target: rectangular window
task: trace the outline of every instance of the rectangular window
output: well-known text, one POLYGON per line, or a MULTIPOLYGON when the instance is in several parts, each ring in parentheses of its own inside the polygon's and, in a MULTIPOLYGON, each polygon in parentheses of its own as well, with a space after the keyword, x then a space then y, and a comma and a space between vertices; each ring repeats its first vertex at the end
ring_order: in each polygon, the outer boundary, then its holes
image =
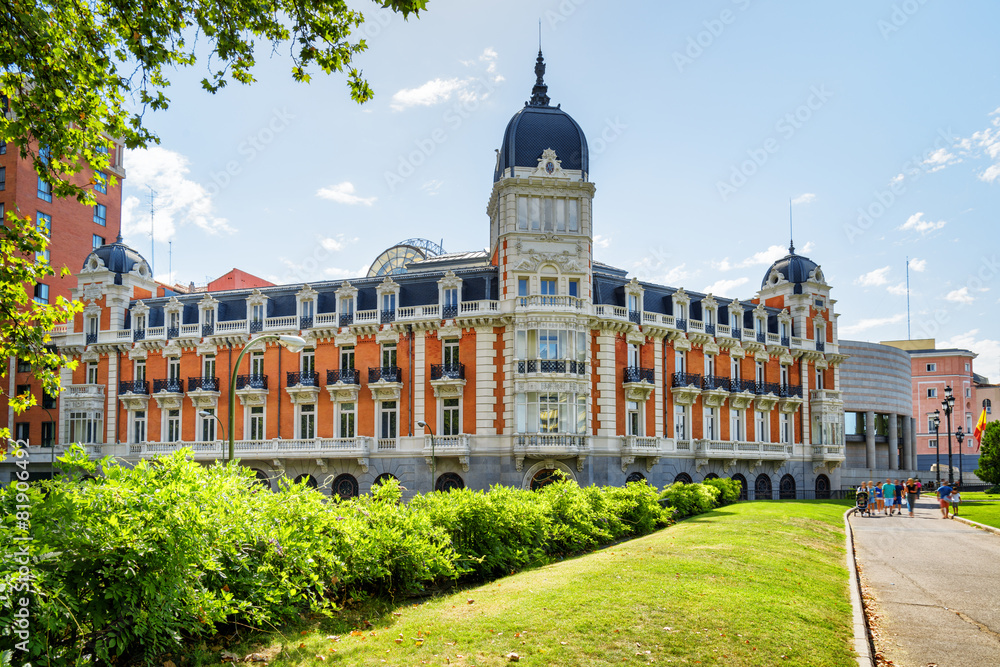
POLYGON ((640 407, 638 401, 626 401, 626 434, 632 436, 642 436, 641 428, 640 407))
POLYGON ((201 423, 200 433, 202 442, 213 442, 216 438, 216 420, 214 408, 208 408, 199 412, 199 416, 201 423))
POLYGON ((566 200, 560 198, 554 200, 554 211, 556 231, 562 232, 566 230, 566 200))
POLYGON ((99 171, 95 173, 95 180, 94 187, 95 191, 103 194, 107 194, 107 185, 108 179, 106 174, 99 171))
POLYGON ((51 237, 52 220, 51 215, 40 212, 36 212, 36 225, 38 232, 47 237, 51 237))
POLYGON ((713 407, 703 407, 704 415, 704 437, 709 440, 713 440, 717 439, 717 409, 713 407))
POLYGON ((94 363, 88 363, 86 369, 86 384, 98 384, 98 364, 94 363))
POLYGON ((928 443, 928 447, 934 449, 938 448, 937 447, 937 440, 929 440, 928 443))
POLYGON ((927 399, 928 398, 936 398, 937 396, 937 389, 935 388, 928 388, 926 392, 927 399))
POLYGON ((355 438, 355 403, 339 403, 339 438, 355 438))
POLYGON ((202 366, 202 376, 208 378, 214 378, 216 373, 216 360, 215 355, 204 355, 202 366))
POLYGON ((780 413, 780 424, 781 442, 787 444, 793 444, 791 432, 791 425, 790 416, 786 413, 780 413))
POLYGON ((444 367, 452 369, 457 368, 459 364, 459 342, 456 340, 448 340, 443 342, 442 349, 442 360, 444 367))
POLYGON ((52 447, 55 443, 55 422, 49 421, 41 423, 41 445, 44 447, 52 447))
POLYGON ((92 249, 96 249, 104 245, 105 245, 105 238, 101 236, 94 234, 96 235, 92 235, 92 249))
POLYGON ((43 390, 42 399, 42 407, 45 409, 56 409, 56 397, 43 390))
POLYGON ((675 372, 680 373, 686 373, 686 353, 681 350, 675 350, 675 372))
POLYGON ((788 387, 790 377, 789 368, 787 365, 780 365, 780 372, 781 384, 788 387))
POLYGON ((16 386, 16 390, 15 395, 19 396, 23 396, 27 394, 31 394, 31 384, 21 384, 16 386))
POLYGON ((382 368, 388 368, 395 367, 397 364, 397 348, 395 344, 384 344, 382 347, 381 354, 382 368))
POLYGON ((528 230, 528 197, 518 196, 517 199, 517 226, 518 230, 528 230))
POLYGON ((461 434, 459 398, 445 398, 442 402, 442 418, 441 435, 453 436, 461 434))
POLYGON ((312 348, 305 348, 300 355, 300 370, 304 377, 315 375, 315 350, 312 348))
POLYGON ((758 360, 755 364, 755 381, 758 385, 762 385, 765 381, 766 373, 765 363, 758 360))
POLYGON ((339 301, 339 311, 341 316, 348 315, 353 315, 354 309, 354 299, 351 297, 342 297, 339 301))
POLYGON ((518 278, 518 296, 528 296, 528 291, 529 287, 528 278, 520 277, 522 278, 518 278))
POLYGON ((254 304, 251 309, 251 321, 262 323, 264 320, 264 304, 254 304))
POLYGON ((971 389, 970 387, 966 387, 965 390, 965 397, 967 398, 971 398, 971 389))
POLYGON ((77 412, 71 412, 69 416, 70 417, 69 430, 69 442, 85 444, 96 443, 100 441, 101 421, 101 413, 77 412))
POLYGON ((825 377, 823 369, 816 369, 815 373, 816 377, 816 389, 821 390, 825 389, 825 377))
POLYGON ((50 252, 47 247, 46 249, 36 252, 35 260, 37 264, 43 264, 47 265, 51 263, 50 256, 50 252))
POLYGON ((30 445, 30 423, 26 422, 15 423, 15 427, 14 431, 15 435, 15 440, 17 440, 30 445))
POLYGON ((741 379, 740 360, 736 357, 730 357, 730 375, 731 379, 736 380, 741 379))
POLYGON ((251 406, 249 416, 249 426, 248 431, 250 440, 261 441, 265 439, 264 422, 264 406, 251 406))
POLYGON ((715 376, 715 357, 712 355, 705 355, 704 360, 704 375, 709 376, 715 376))
POLYGON ((761 411, 755 411, 755 432, 757 442, 765 442, 769 441, 768 425, 769 425, 768 413, 761 411))
POLYGON ((146 411, 142 410, 132 412, 133 416, 132 443, 142 443, 146 441, 146 411))
POLYGON ((567 201, 568 229, 569 232, 579 232, 579 201, 576 199, 571 199, 567 201))
POLYGON ((936 372, 936 363, 927 363, 926 366, 926 371, 929 372, 936 372))
POLYGON ((179 442, 181 439, 181 421, 179 409, 168 409, 166 417, 166 425, 165 442, 179 442))
POLYGON ((30 361, 18 358, 17 363, 17 373, 24 373, 31 372, 31 365, 30 361))
POLYGON ((353 369, 355 368, 355 348, 352 346, 347 346, 340 349, 340 367, 342 370, 353 369))
POLYGON ((94 222, 102 226, 106 226, 107 222, 107 210, 105 205, 101 204, 94 204, 93 221, 94 222))
POLYGON ((568 282, 569 295, 573 297, 579 297, 580 293, 579 284, 580 284, 579 280, 573 279, 568 282))
POLYGON ((5 167, 0 167, 0 191, 5 190, 6 178, 6 171, 5 167))
POLYGON ((547 278, 543 278, 540 282, 542 295, 557 295, 557 283, 556 279, 547 278))
POLYGON ((297 437, 300 439, 315 439, 315 433, 316 406, 312 404, 299 405, 299 431, 297 437))
POLYGON ((681 441, 689 439, 686 427, 686 410, 684 406, 675 405, 674 410, 674 431, 675 439, 681 441))
POLYGON ((253 376, 259 377, 264 375, 264 352, 251 352, 250 367, 250 374, 253 376))
POLYGON ((395 439, 397 436, 397 405, 396 401, 383 401, 380 405, 380 424, 379 437, 382 439, 395 439))
POLYGON ((627 349, 628 358, 626 363, 630 367, 640 367, 640 350, 638 345, 634 344, 628 344, 627 349))
POLYGON ((737 441, 741 441, 745 439, 744 411, 742 410, 730 408, 730 415, 731 421, 730 428, 730 440, 737 441))
POLYGON ((52 194, 53 190, 52 185, 44 181, 41 176, 38 177, 37 192, 37 197, 42 200, 51 203, 52 201, 52 194))
POLYGON ((927 430, 928 433, 935 432, 935 419, 933 415, 928 415, 927 430))
POLYGON ((535 231, 540 230, 541 212, 541 200, 537 197, 530 197, 528 206, 529 210, 530 229, 535 231))
POLYGON ((965 363, 965 371, 968 372, 971 370, 971 367, 969 363, 965 363))
POLYGON ((449 319, 453 318, 457 312, 459 292, 458 288, 442 289, 442 297, 443 301, 442 306, 445 309, 444 318, 449 319))
POLYGON ((49 286, 45 284, 35 284, 34 293, 34 300, 36 303, 44 305, 49 303, 49 286))
POLYGON ((315 303, 312 299, 301 301, 301 317, 308 318, 314 318, 314 307, 315 303))

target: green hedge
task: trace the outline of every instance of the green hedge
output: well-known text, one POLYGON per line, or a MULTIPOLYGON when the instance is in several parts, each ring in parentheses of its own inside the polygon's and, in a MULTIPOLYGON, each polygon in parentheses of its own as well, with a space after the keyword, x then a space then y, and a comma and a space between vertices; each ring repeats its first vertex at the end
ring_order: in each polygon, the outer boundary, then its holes
MULTIPOLYGON (((304 611, 330 613, 344 600, 417 594, 447 582, 484 580, 670 525, 675 517, 686 516, 738 497, 739 487, 728 480, 714 480, 708 485, 673 485, 662 493, 672 507, 662 507, 657 490, 644 482, 618 487, 582 487, 563 479, 534 492, 498 486, 486 492, 466 490, 419 495, 403 505, 398 484, 391 480, 368 495, 346 501, 328 498, 304 485, 283 484, 279 493, 264 492, 248 469, 235 465, 200 466, 179 453, 129 468, 107 459, 101 463, 103 476, 80 482, 94 467, 76 450, 60 461, 69 474, 20 491, 15 484, 0 490, 0 545, 8 555, 27 543, 34 594, 26 599, 30 625, 29 652, 17 654, 36 665, 66 665, 151 658, 197 637, 213 634, 220 623, 266 626, 281 624, 304 611), (31 531, 18 524, 19 504, 29 509, 31 531)), ((0 587, 9 593, 22 575, 16 562, 6 558, 0 566, 0 587)), ((16 628, 15 605, 0 605, 0 625, 16 628)), ((0 637, 0 653, 21 640, 14 635, 0 637)))

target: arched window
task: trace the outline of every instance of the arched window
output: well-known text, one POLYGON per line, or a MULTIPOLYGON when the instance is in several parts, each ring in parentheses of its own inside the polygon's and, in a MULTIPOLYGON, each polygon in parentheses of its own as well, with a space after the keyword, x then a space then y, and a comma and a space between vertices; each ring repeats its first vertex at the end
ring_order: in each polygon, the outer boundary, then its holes
POLYGON ((295 484, 304 483, 311 488, 317 488, 318 484, 316 479, 311 475, 307 474, 303 474, 298 476, 294 479, 295 484))
POLYGON ((773 499, 772 492, 772 485, 770 477, 765 474, 760 474, 755 481, 755 500, 769 500, 773 499))
POLYGON ((718 475, 714 473, 710 473, 705 476, 705 480, 716 479, 718 479, 718 475))
POLYGON ((632 472, 627 476, 626 480, 626 484, 630 483, 634 483, 643 482, 646 480, 645 476, 640 472, 632 472))
POLYGON ((987 413, 987 414, 991 414, 991 399, 988 398, 983 400, 983 407, 987 413))
POLYGON ((673 482, 681 482, 685 484, 692 484, 692 478, 686 472, 682 472, 677 474, 673 482))
POLYGON ((398 479, 390 473, 382 473, 376 477, 372 484, 372 487, 379 486, 385 482, 391 480, 396 480, 398 483, 398 479))
POLYGON ((557 470, 549 468, 540 470, 533 475, 530 484, 530 490, 537 490, 558 480, 557 470))
POLYGON ((794 478, 789 474, 785 474, 781 479, 779 483, 779 499, 796 499, 796 484, 794 478))
POLYGON ((460 475, 456 473, 449 472, 443 474, 438 477, 435 486, 435 490, 445 492, 465 488, 464 482, 460 475))
POLYGON ((748 500, 748 484, 746 478, 741 474, 734 474, 731 479, 740 483, 739 500, 748 500))
POLYGON ((831 495, 830 492, 830 482, 828 476, 820 474, 815 481, 815 497, 818 499, 829 499, 831 495))
POLYGON ((257 469, 252 469, 253 474, 254 473, 257 483, 269 490, 272 488, 270 478, 267 473, 261 470, 257 469))
POLYGON ((333 494, 337 495, 342 499, 346 500, 355 497, 359 496, 359 487, 357 479, 353 475, 347 474, 341 474, 334 479, 331 490, 333 494))

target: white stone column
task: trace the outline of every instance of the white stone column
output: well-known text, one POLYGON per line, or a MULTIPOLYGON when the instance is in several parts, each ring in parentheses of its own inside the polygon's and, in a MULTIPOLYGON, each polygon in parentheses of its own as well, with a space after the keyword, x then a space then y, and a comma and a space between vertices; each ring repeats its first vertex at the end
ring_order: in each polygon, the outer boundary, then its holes
MULTIPOLYGON (((899 470, 898 440, 898 428, 896 414, 889 414, 889 421, 888 437, 889 443, 889 470, 899 470)), ((904 458, 905 460, 905 451, 904 458)))
POLYGON ((506 326, 503 333, 503 341, 504 345, 502 358, 503 368, 503 404, 501 408, 505 433, 514 433, 514 425, 513 359, 514 353, 514 342, 515 332, 513 326, 506 326))
POLYGON ((655 414, 654 435, 660 437, 665 436, 664 423, 664 380, 663 371, 664 355, 663 351, 664 345, 664 339, 660 338, 653 341, 654 351, 654 381, 655 387, 653 395, 654 400, 653 407, 655 414))
POLYGON ((866 467, 873 469, 877 468, 877 461, 875 435, 875 412, 870 410, 865 412, 866 436, 866 467))
POLYGON ((115 444, 117 437, 117 424, 116 420, 117 410, 117 397, 119 372, 118 359, 118 355, 108 352, 108 373, 107 396, 105 405, 106 443, 111 444, 115 444))
POLYGON ((615 356, 615 337, 613 332, 602 330, 597 337, 598 350, 596 352, 597 366, 596 371, 598 375, 597 389, 600 395, 597 400, 595 408, 598 418, 598 435, 607 437, 614 436, 617 430, 616 417, 617 400, 616 389, 615 356))
POLYGON ((915 445, 912 424, 913 419, 910 415, 905 415, 903 421, 903 442, 905 455, 904 462, 904 468, 911 471, 917 469, 917 463, 915 453, 915 445))
MULTIPOLYGON (((810 378, 808 361, 800 357, 800 386, 802 387, 804 400, 800 410, 802 427, 802 441, 804 445, 813 444, 810 437, 811 421, 811 406, 810 399, 811 395, 809 385, 810 378)), ((750 424, 746 423, 746 428, 749 429, 750 424)))
POLYGON ((412 370, 414 403, 413 401, 414 420, 413 418, 415 436, 424 436, 424 430, 415 423, 426 418, 427 398, 425 394, 426 376, 426 332, 423 330, 413 331, 413 342, 414 350, 413 359, 414 366, 412 370))
POLYGON ((496 337, 492 327, 476 327, 476 338, 476 433, 480 435, 495 435, 495 415, 496 361, 494 348, 496 337))

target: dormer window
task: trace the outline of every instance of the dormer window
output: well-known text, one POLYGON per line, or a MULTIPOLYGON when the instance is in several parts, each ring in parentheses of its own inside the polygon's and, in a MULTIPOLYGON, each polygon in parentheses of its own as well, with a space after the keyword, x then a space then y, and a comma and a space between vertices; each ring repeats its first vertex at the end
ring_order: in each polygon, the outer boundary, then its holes
POLYGON ((311 299, 301 301, 300 306, 300 329, 307 329, 312 327, 315 313, 315 301, 311 299))
POLYGON ((442 290, 442 319, 452 319, 458 315, 459 292, 458 288, 448 288, 442 290))
POLYGON ((354 301, 353 297, 341 297, 338 304, 338 308, 340 323, 343 326, 353 323, 354 301))

